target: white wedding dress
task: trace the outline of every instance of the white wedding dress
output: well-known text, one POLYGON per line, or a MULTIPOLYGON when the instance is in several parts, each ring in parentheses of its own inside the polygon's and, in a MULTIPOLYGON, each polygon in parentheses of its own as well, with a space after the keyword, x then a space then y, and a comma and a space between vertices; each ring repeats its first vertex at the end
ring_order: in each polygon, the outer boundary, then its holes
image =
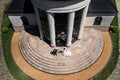
POLYGON ((70 51, 66 50, 65 49, 62 53, 62 56, 66 57, 71 56, 72 53, 70 51))

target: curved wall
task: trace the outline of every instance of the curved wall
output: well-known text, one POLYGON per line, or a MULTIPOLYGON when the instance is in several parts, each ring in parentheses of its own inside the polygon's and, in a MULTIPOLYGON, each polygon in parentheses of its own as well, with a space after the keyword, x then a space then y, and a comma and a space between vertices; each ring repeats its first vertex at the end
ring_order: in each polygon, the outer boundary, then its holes
POLYGON ((32 2, 34 6, 35 11, 37 19, 38 19, 38 25, 41 37, 42 37, 44 41, 45 36, 47 36, 47 40, 49 40, 46 42, 50 42, 50 45, 53 46, 58 46, 58 42, 59 43, 62 43, 60 44, 59 45, 69 46, 74 42, 79 39, 81 39, 81 36, 83 32, 85 21, 85 20, 87 13, 89 4, 91 0, 73 0, 65 1, 67 0, 62 1, 50 0, 32 0, 32 2), (44 26, 42 22, 45 20, 43 19, 47 19, 47 21, 45 21, 45 23, 47 22, 47 25, 49 26, 44 26), (44 15, 43 15, 45 18, 40 17, 41 14, 43 14, 41 11, 43 11, 45 12, 44 15))
POLYGON ((64 13, 76 11, 81 9, 89 5, 89 4, 91 0, 70 0, 66 1, 66 0, 65 1, 61 0, 63 1, 58 1, 44 0, 32 0, 32 3, 37 7, 43 10, 46 10, 47 12, 54 13, 64 13))

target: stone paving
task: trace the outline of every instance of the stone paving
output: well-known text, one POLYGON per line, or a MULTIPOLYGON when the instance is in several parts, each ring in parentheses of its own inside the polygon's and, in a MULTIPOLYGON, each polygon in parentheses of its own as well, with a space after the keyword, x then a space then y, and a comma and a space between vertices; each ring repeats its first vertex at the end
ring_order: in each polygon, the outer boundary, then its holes
POLYGON ((62 53, 60 53, 63 49, 66 46, 62 47, 55 47, 53 48, 51 47, 43 41, 39 39, 39 37, 32 35, 24 31, 21 34, 19 41, 19 47, 22 54, 26 61, 30 64, 36 68, 49 73, 58 74, 68 74, 76 72, 81 71, 89 67, 95 63, 98 60, 102 53, 104 44, 104 40, 102 34, 102 32, 98 30, 89 28, 84 28, 83 35, 82 39, 75 42, 69 47, 66 48, 72 53, 71 56, 68 57, 62 56, 62 53), (55 48, 59 50, 59 53, 55 56, 54 56, 49 53, 55 49, 55 48))
MULTIPOLYGON (((2 52, 2 48, 1 45, 2 47, 1 38, 1 31, 0 34, 0 80, 15 80, 10 74, 6 66, 2 52)), ((120 55, 118 61, 116 68, 113 72, 113 74, 106 80, 120 80, 120 75, 119 77, 120 73, 120 55)), ((4 7, 6 7, 3 5, 7 3, 11 0, 0 0, 0 26, 1 28, 2 19, 4 7)), ((120 0, 115 0, 117 1, 117 5, 120 5, 120 0)), ((118 10, 120 11, 120 6, 118 6, 118 10)), ((120 12, 119 14, 119 20, 120 18, 120 12)), ((120 19, 119 21, 119 27, 120 25, 120 19)), ((119 45, 120 45, 120 44, 119 43, 119 45)))
MULTIPOLYGON (((109 78, 106 80, 120 80, 120 53, 119 56, 118 60, 117 65, 113 72, 109 78)), ((118 11, 120 11, 120 0, 116 0, 118 11)), ((118 18, 119 28, 120 26, 120 13, 118 13, 118 18)), ((119 54, 120 52, 120 39, 119 41, 119 54)), ((119 33, 119 38, 120 36, 120 31, 119 33)))
MULTIPOLYGON (((1 30, 0 33, 0 80, 15 80, 11 75, 9 72, 9 71, 6 66, 4 59, 4 56, 2 51, 2 47, 1 34, 1 30)), ((0 0, 0 27, 1 29, 2 20, 3 12, 5 7, 5 3, 6 4, 11 0, 0 0)))
POLYGON ((19 68, 20 69, 29 76, 32 76, 30 77, 36 80, 88 80, 99 72, 103 69, 110 58, 111 54, 112 46, 110 36, 108 32, 102 32, 104 41, 105 45, 104 43, 104 48, 102 53, 99 59, 92 65, 86 69, 77 73, 66 75, 55 75, 46 73, 42 71, 40 71, 29 64, 27 64, 29 63, 25 61, 27 60, 25 60, 20 52, 19 48, 18 43, 20 37, 20 33, 17 32, 13 34, 12 43, 11 41, 12 46, 11 44, 12 50, 11 48, 13 58, 19 68))

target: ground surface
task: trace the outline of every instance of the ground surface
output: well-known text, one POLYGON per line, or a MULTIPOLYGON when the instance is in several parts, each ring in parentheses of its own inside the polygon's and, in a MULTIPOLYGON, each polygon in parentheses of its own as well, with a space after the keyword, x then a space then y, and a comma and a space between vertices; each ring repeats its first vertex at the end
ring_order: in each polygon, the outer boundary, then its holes
MULTIPOLYGON (((120 80, 120 53, 119 56, 116 68, 114 70, 111 75, 107 80, 120 80)), ((118 11, 120 11, 120 0, 116 0, 118 11)), ((120 27, 120 13, 118 13, 118 19, 119 29, 120 27)), ((119 54, 120 52, 120 38, 119 40, 119 54)), ((119 32, 119 39, 120 37, 120 30, 119 32)))
POLYGON ((23 72, 27 74, 33 78, 37 80, 55 80, 53 79, 58 80, 80 80, 78 79, 83 80, 87 80, 95 75, 104 68, 108 61, 111 55, 112 46, 110 37, 108 32, 103 32, 104 41, 105 41, 103 52, 97 62, 96 62, 91 66, 88 68, 80 72, 74 74, 66 75, 55 75, 46 73, 38 70, 27 63, 24 59, 19 50, 18 43, 20 35, 20 33, 14 33, 14 35, 12 41, 12 54, 14 59, 16 63, 23 72))
MULTIPOLYGON (((7 67, 6 66, 4 59, 3 52, 2 51, 2 47, 1 34, 1 29, 0 32, 0 80, 14 80, 14 79, 9 72, 7 67)), ((10 3, 10 0, 0 0, 0 29, 1 27, 2 21, 3 13, 5 6, 9 1, 10 3)))
POLYGON ((36 68, 44 71, 49 73, 60 74, 67 74, 77 72, 87 68, 88 67, 96 62, 96 61, 100 56, 103 50, 104 44, 103 36, 102 35, 101 31, 94 29, 88 28, 84 28, 83 36, 81 40, 78 40, 75 42, 69 47, 66 49, 72 53, 71 56, 63 56, 61 52, 65 46, 63 47, 51 47, 42 40, 39 39, 39 37, 32 35, 31 34, 24 31, 21 34, 19 41, 19 47, 21 52, 23 56, 26 60, 29 63, 36 68), (59 50, 58 54, 55 56, 50 54, 51 50, 52 52, 55 48, 59 50))
MULTIPOLYGON (((5 63, 4 58, 2 52, 1 44, 2 46, 1 41, 1 31, 0 34, 0 80, 14 80, 12 76, 11 78, 11 75, 10 75, 5 63)), ((113 73, 108 79, 109 80, 119 80, 120 78, 119 74, 120 76, 120 56, 118 62, 118 63, 116 67, 116 68, 113 73)), ((0 28, 1 26, 2 21, 1 23, 2 20, 3 12, 5 6, 3 5, 9 2, 11 0, 0 0, 0 28)), ((118 5, 120 5, 120 0, 116 0, 118 5)), ((119 11, 120 10, 120 6, 118 6, 119 11)), ((119 16, 119 17, 120 20, 120 16, 120 13, 119 16)), ((119 25, 120 23, 120 21, 119 20, 119 25)))

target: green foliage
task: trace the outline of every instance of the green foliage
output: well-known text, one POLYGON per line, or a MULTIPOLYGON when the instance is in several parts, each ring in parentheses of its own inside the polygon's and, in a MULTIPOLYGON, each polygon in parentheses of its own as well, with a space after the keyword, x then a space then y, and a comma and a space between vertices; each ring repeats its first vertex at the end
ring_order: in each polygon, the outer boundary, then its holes
POLYGON ((4 34, 5 33, 9 31, 9 26, 10 24, 9 20, 5 14, 3 17, 4 18, 2 22, 2 26, 1 30, 4 34))
POLYGON ((118 14, 116 14, 111 24, 111 26, 118 26, 118 14))
POLYGON ((10 46, 13 33, 13 30, 10 26, 10 22, 6 15, 4 15, 3 18, 2 29, 6 29, 6 25, 8 29, 8 25, 9 27, 9 32, 5 33, 2 32, 2 41, 3 51, 6 63, 9 70, 12 75, 18 80, 32 80, 32 79, 22 72, 17 66, 13 59, 11 54, 11 50, 10 46))
MULTIPOLYGON (((2 32, 7 31, 6 26, 7 28, 9 27, 9 28, 9 32, 5 33, 2 33, 2 41, 3 51, 6 62, 7 65, 9 70, 14 77, 18 80, 31 80, 31 78, 30 78, 25 74, 22 72, 21 71, 17 66, 14 61, 12 57, 11 52, 10 44, 13 33, 13 31, 11 27, 10 28, 9 25, 10 25, 10 22, 6 15, 4 15, 3 18, 2 28, 2 32)), ((118 41, 119 39, 118 34, 119 32, 115 32, 117 33, 112 34, 114 33, 110 33, 113 45, 113 50, 111 58, 108 64, 104 70, 97 76, 92 80, 106 80, 107 77, 111 74, 115 67, 118 59, 119 53, 118 48, 119 50, 118 41)), ((111 25, 114 26, 118 26, 118 15, 116 15, 111 25)), ((116 7, 115 1, 116 0, 112 0, 113 3, 116 7)), ((116 27, 115 30, 116 31, 116 27)))
POLYGON ((9 30, 9 28, 7 27, 2 27, 1 31, 4 33, 8 32, 9 30))
POLYGON ((112 26, 114 27, 110 27, 110 31, 113 33, 115 33, 119 31, 119 30, 118 26, 112 26))
MULTIPOLYGON (((119 27, 118 22, 118 14, 116 14, 111 24, 112 27, 110 27, 110 31, 114 33, 118 32, 119 30, 118 25, 119 27)), ((113 5, 116 7, 117 7, 116 4, 115 0, 112 0, 113 5)))
POLYGON ((117 6, 115 0, 111 0, 115 8, 116 7, 117 9, 117 6))
MULTIPOLYGON (((109 62, 103 71, 92 80, 106 80, 112 73, 115 68, 116 65, 118 60, 119 54, 119 36, 118 23, 118 15, 115 15, 115 16, 111 25, 113 26, 112 30, 113 29, 112 31, 117 33, 110 33, 110 34, 112 41, 112 46, 113 48, 111 58, 109 62)), ((116 8, 116 5, 115 0, 112 0, 113 3, 116 8)))
POLYGON ((92 80, 105 80, 110 76, 112 72, 115 68, 118 58, 119 54, 119 49, 118 51, 119 47, 118 44, 120 43, 118 42, 119 40, 119 32, 116 33, 112 34, 114 33, 110 33, 111 36, 113 49, 110 61, 109 62, 103 71, 97 76, 92 80))

